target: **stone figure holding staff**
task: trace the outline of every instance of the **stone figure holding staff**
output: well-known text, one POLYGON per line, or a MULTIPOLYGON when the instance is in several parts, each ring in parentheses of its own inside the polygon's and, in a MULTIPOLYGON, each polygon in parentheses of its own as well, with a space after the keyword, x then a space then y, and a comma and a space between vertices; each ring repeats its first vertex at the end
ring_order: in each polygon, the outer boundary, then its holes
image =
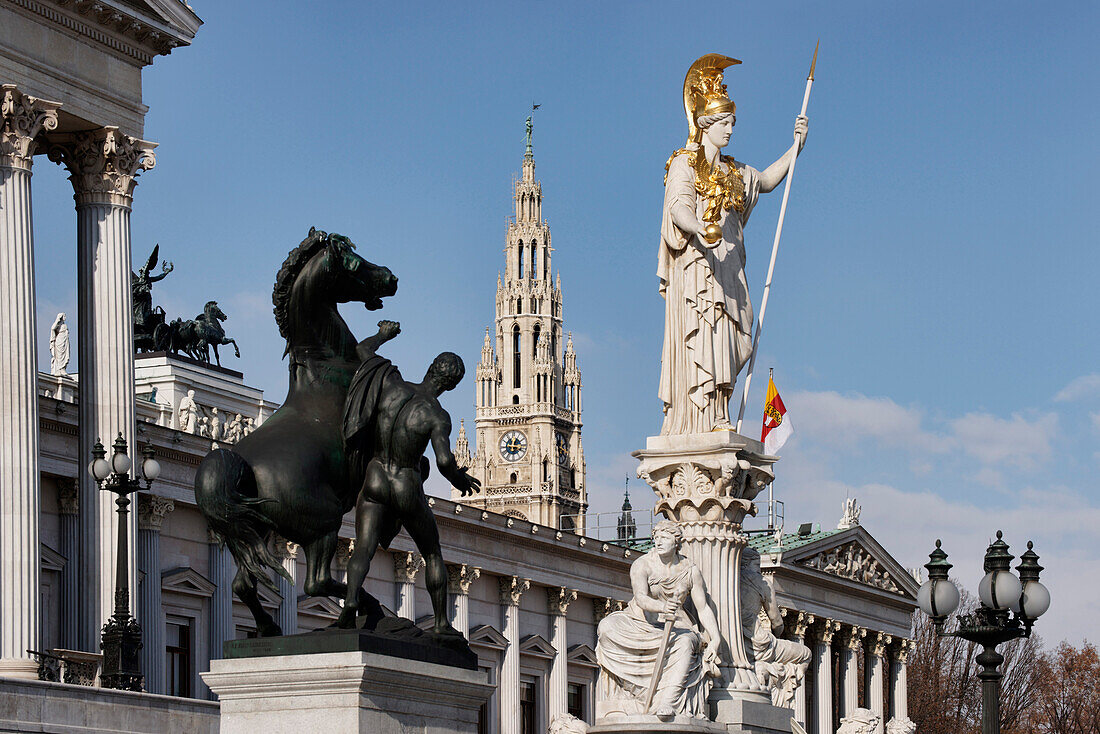
POLYGON ((734 102, 727 96, 722 70, 741 61, 717 54, 709 54, 698 59, 688 71, 682 90, 690 134, 685 147, 673 153, 666 166, 665 191, 658 262, 659 290, 667 302, 659 393, 665 415, 661 435, 676 435, 733 429, 728 406, 737 376, 751 356, 753 313, 745 273, 744 228, 760 194, 771 192, 785 179, 791 161, 805 143, 808 123, 804 116, 799 116, 794 129, 795 143, 763 172, 720 153, 729 142, 736 119, 734 102))
POLYGON ((707 719, 707 700, 713 679, 718 676, 720 634, 701 573, 693 562, 679 553, 682 531, 676 523, 666 520, 658 523, 653 530, 654 548, 632 564, 630 574, 634 595, 626 609, 608 615, 599 623, 596 653, 600 666, 600 700, 596 708, 598 719, 650 714, 666 721, 678 716, 707 719))

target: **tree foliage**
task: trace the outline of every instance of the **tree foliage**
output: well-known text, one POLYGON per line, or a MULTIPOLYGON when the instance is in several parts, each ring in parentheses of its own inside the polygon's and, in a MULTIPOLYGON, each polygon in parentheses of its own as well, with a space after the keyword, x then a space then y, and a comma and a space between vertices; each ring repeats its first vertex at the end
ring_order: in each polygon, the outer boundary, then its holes
POLYGON ((1100 656, 1095 646, 1085 641, 1079 649, 1064 641, 1054 649, 1043 654, 1038 663, 1039 689, 1030 723, 1030 730, 1040 734, 1095 734, 1100 731, 1100 656))

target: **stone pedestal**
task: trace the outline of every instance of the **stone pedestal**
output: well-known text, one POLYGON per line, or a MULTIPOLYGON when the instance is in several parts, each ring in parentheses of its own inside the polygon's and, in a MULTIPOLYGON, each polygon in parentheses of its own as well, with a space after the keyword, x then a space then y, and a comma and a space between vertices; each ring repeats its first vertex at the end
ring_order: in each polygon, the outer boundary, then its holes
POLYGON ((740 558, 748 538, 741 532, 743 516, 757 512, 752 500, 772 482, 774 457, 765 455, 761 443, 728 430, 708 433, 649 437, 646 449, 632 454, 641 461, 637 474, 658 494, 656 510, 679 524, 683 531, 682 553, 693 561, 701 572, 713 603, 722 637, 723 683, 714 687, 710 698, 712 718, 717 722, 750 731, 790 731, 791 710, 772 707, 769 693, 756 676, 750 647, 742 633, 740 606, 740 558), (758 717, 765 728, 751 728, 756 722, 744 717, 758 717), (786 728, 769 728, 784 717, 786 728))
POLYGON ((478 729, 478 711, 493 691, 484 672, 362 651, 353 651, 213 660, 203 679, 219 698, 221 706, 220 734, 301 734, 305 732, 358 732, 362 734, 402 734, 413 731, 425 734, 474 734, 478 729))

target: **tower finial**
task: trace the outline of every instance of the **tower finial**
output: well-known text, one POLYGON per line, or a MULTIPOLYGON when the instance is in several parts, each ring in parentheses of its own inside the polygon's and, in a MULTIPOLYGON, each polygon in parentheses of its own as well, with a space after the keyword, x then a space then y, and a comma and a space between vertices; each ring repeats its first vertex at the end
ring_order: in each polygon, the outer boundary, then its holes
POLYGON ((533 158, 532 140, 533 128, 533 115, 529 115, 526 120, 526 143, 525 158, 533 158))

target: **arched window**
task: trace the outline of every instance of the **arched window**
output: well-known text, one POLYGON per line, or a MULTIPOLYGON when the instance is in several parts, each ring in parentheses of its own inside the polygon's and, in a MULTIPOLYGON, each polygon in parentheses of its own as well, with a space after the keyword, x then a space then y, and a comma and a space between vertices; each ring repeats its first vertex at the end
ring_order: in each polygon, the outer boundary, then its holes
POLYGON ((543 461, 543 481, 549 481, 551 477, 550 474, 549 463, 545 458, 543 461))
POLYGON ((522 313, 522 298, 517 298, 516 304, 516 308, 515 313, 518 315, 522 313))
POLYGON ((538 252, 536 243, 532 241, 531 246, 531 277, 534 278, 538 272, 537 259, 538 252))
POLYGON ((576 473, 575 469, 570 468, 570 484, 571 488, 575 489, 577 488, 576 479, 576 473))
POLYGON ((520 388, 521 372, 521 338, 519 325, 518 324, 513 327, 513 388, 520 388))
POLYGON ((542 268, 542 278, 545 280, 549 278, 548 263, 548 247, 543 249, 542 268))
POLYGON ((509 483, 513 485, 517 483, 518 478, 516 473, 512 472, 509 477, 509 483))
POLYGON ((522 239, 518 244, 518 278, 522 279, 524 276, 524 255, 525 247, 522 239))
POLYGON ((559 355, 557 351, 557 339, 556 330, 552 330, 551 335, 551 354, 552 358, 555 362, 559 359, 559 355))
POLYGON ((532 358, 537 358, 537 347, 541 331, 541 325, 536 323, 534 327, 532 343, 532 358))
POLYGON ((517 395, 513 395, 512 398, 512 404, 514 404, 518 405, 519 403, 519 396, 517 395))

